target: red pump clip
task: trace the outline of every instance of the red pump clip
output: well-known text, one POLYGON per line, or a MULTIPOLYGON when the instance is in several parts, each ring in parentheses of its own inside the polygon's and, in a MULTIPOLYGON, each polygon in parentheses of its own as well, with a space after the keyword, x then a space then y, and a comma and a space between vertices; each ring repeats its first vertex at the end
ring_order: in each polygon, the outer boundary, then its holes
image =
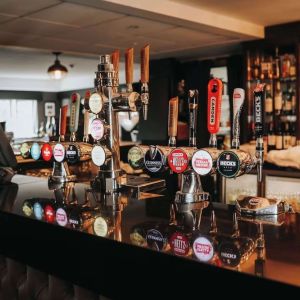
POLYGON ((208 130, 210 134, 217 134, 219 130, 220 124, 221 106, 223 85, 221 80, 216 78, 214 78, 209 81, 208 86, 208 109, 207 124, 208 130))

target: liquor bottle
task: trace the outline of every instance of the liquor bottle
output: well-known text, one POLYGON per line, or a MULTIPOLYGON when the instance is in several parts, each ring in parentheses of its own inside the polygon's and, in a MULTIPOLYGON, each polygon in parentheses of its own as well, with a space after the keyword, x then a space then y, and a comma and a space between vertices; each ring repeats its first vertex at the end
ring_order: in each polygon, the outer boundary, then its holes
POLYGON ((273 101, 271 89, 271 85, 269 84, 267 84, 266 87, 266 92, 265 107, 265 111, 267 115, 272 115, 273 111, 273 101))
POLYGON ((285 99, 285 114, 287 115, 291 115, 292 113, 292 95, 293 91, 291 87, 290 86, 286 92, 285 99))
POLYGON ((296 126, 295 122, 291 122, 290 125, 290 137, 291 135, 290 145, 293 146, 291 147, 296 146, 296 126))
POLYGON ((276 150, 282 150, 283 148, 283 141, 282 130, 281 126, 282 126, 280 121, 278 121, 276 131, 276 140, 275 147, 276 145, 276 150))
POLYGON ((272 79, 273 75, 272 64, 272 57, 266 57, 262 56, 261 67, 261 74, 260 76, 261 80, 268 79, 272 79))
POLYGON ((267 151, 275 150, 276 148, 276 136, 274 130, 274 123, 272 122, 269 123, 268 136, 267 143, 268 143, 267 147, 267 151))
POLYGON ((290 72, 291 60, 289 55, 287 54, 285 54, 282 61, 282 77, 285 78, 290 76, 290 72))
POLYGON ((279 115, 281 113, 282 107, 282 94, 280 81, 277 81, 276 84, 275 97, 274 95, 275 105, 275 111, 276 115, 279 115))
POLYGON ((250 53, 248 50, 246 54, 247 60, 247 81, 250 81, 252 79, 251 66, 250 53))
POLYGON ((259 58, 258 54, 257 54, 254 61, 253 68, 252 66, 253 76, 252 74, 253 79, 259 79, 260 77, 260 65, 259 58))
POLYGON ((294 55, 292 55, 291 58, 291 62, 289 71, 289 75, 292 77, 295 77, 296 75, 296 60, 294 55))
POLYGON ((296 115, 296 96, 294 87, 292 87, 291 90, 291 113, 292 115, 296 115))
POLYGON ((283 138, 283 147, 284 149, 288 149, 290 147, 291 139, 290 131, 289 127, 289 123, 287 121, 284 125, 283 138))
POLYGON ((273 67, 273 78, 278 79, 280 78, 280 63, 279 50, 277 46, 275 50, 275 55, 273 67))
POLYGON ((260 64, 260 79, 262 80, 267 79, 267 63, 265 62, 265 58, 263 54, 261 55, 260 64))

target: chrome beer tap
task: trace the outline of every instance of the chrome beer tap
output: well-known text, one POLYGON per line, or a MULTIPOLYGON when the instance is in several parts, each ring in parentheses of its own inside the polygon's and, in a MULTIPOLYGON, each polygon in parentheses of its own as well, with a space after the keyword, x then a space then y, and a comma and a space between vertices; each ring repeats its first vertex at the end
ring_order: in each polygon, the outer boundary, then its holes
MULTIPOLYGON (((105 160, 93 184, 94 187, 106 193, 112 193, 118 191, 119 189, 124 183, 121 177, 123 173, 120 166, 120 155, 119 132, 118 116, 117 113, 123 111, 131 112, 139 110, 140 107, 144 105, 141 95, 132 90, 133 74, 133 49, 128 49, 125 56, 127 93, 118 93, 118 85, 119 81, 118 76, 118 69, 119 64, 118 57, 119 57, 118 52, 114 52, 113 56, 107 55, 100 55, 100 61, 96 75, 95 84, 96 92, 103 101, 103 106, 99 112, 99 113, 107 128, 107 132, 102 142, 111 154, 105 160)), ((149 73, 149 46, 147 46, 142 49, 142 75, 146 75, 142 79, 149 78, 148 71, 149 73)))
POLYGON ((233 134, 231 150, 226 150, 221 153, 218 158, 217 163, 217 169, 220 174, 221 175, 226 178, 234 178, 239 176, 250 171, 255 165, 255 160, 251 157, 250 153, 240 150, 240 116, 244 101, 245 97, 245 91, 240 88, 235 88, 233 94, 233 127, 232 134, 233 134))

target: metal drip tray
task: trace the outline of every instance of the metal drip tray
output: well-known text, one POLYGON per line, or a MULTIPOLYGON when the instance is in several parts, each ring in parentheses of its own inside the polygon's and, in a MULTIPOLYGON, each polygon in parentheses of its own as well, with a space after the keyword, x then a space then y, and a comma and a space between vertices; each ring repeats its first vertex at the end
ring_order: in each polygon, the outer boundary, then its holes
POLYGON ((145 193, 151 191, 157 190, 165 187, 166 183, 164 179, 160 179, 144 177, 131 175, 126 175, 121 177, 120 181, 120 185, 124 188, 128 188, 129 192, 131 192, 133 197, 140 198, 142 197, 142 193, 145 193))

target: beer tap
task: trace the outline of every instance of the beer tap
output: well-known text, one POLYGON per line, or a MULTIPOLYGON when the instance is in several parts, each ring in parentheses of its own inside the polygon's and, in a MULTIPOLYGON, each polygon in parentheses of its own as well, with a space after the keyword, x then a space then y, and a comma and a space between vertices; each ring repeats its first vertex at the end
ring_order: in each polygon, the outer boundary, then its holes
POLYGON ((78 93, 74 93, 71 95, 70 104, 70 122, 69 124, 71 136, 70 134, 70 142, 76 142, 76 133, 78 129, 79 117, 80 100, 80 96, 78 93))
POLYGON ((133 92, 133 86, 132 88, 133 78, 134 60, 134 49, 132 48, 130 48, 126 50, 125 55, 125 67, 127 91, 129 93, 133 92))
POLYGON ((214 78, 209 81, 208 86, 208 109, 207 122, 208 130, 210 134, 209 146, 213 148, 217 148, 217 139, 216 134, 218 133, 220 124, 221 105, 222 99, 222 91, 223 85, 221 80, 216 78, 214 78))
POLYGON ((141 81, 142 85, 141 90, 141 99, 143 107, 143 114, 144 120, 147 120, 148 115, 149 95, 149 89, 148 85, 149 81, 149 61, 150 47, 151 46, 147 45, 142 48, 141 53, 141 81))
POLYGON ((244 101, 245 97, 245 91, 240 88, 235 88, 233 94, 233 127, 232 134, 233 134, 231 150, 222 151, 217 160, 217 169, 220 174, 221 175, 227 178, 234 178, 248 172, 252 169, 256 162, 251 157, 250 153, 240 150, 240 139, 239 141, 240 133, 240 116, 244 101))
POLYGON ((217 149, 217 139, 216 134, 218 133, 220 125, 221 106, 222 98, 222 93, 223 85, 221 79, 214 78, 209 81, 208 86, 208 91, 207 128, 210 134, 209 147, 208 147, 195 151, 192 158, 192 168, 198 175, 202 176, 211 175, 215 173, 215 166, 220 150, 217 149))
POLYGON ((177 128, 178 124, 178 97, 176 97, 169 100, 169 108, 168 125, 169 145, 171 147, 176 147, 177 128))
POLYGON ((58 182, 62 183, 63 182, 74 181, 76 180, 76 176, 70 174, 69 168, 65 160, 65 156, 66 152, 63 143, 65 140, 67 118, 67 114, 68 106, 67 104, 60 109, 59 126, 59 136, 58 143, 55 144, 53 148, 53 158, 54 156, 53 170, 51 175, 49 178, 49 184, 52 182, 58 182))
POLYGON ((255 154, 257 162, 256 161, 257 167, 257 176, 258 182, 262 182, 262 173, 264 154, 264 145, 263 141, 265 121, 264 115, 265 91, 265 84, 257 84, 257 85, 254 91, 254 119, 256 143, 256 154, 255 154))
POLYGON ((189 90, 188 96, 189 112, 189 146, 192 147, 197 147, 196 142, 197 119, 198 105, 198 100, 199 94, 198 90, 189 90))

